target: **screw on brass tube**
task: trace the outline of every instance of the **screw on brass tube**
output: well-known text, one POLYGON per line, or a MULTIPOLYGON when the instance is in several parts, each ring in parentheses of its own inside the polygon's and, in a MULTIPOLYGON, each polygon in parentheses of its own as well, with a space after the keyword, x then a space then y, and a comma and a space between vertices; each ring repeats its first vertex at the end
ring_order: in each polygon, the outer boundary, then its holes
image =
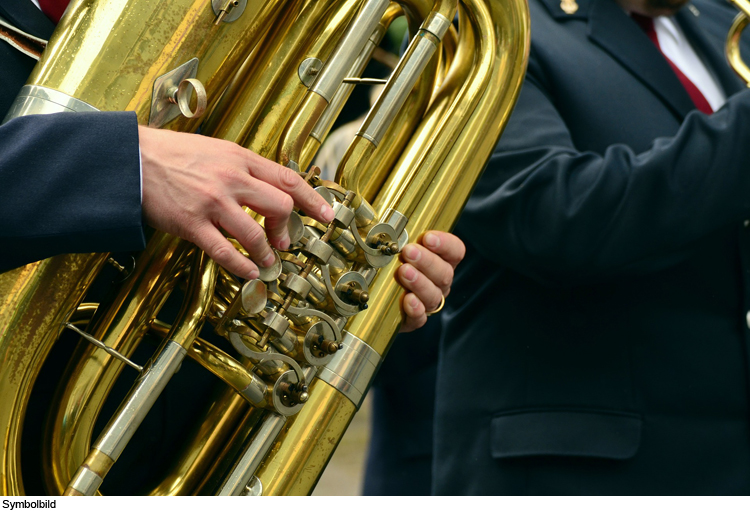
POLYGON ((314 165, 310 167, 308 172, 303 174, 305 175, 303 177, 306 182, 310 183, 318 180, 321 173, 320 167, 314 165))
POLYGON ((386 242, 380 245, 379 244, 379 249, 383 254, 390 255, 394 255, 399 253, 399 247, 397 242, 390 241, 392 242, 386 242))
POLYGON ((332 340, 325 339, 323 335, 319 335, 317 340, 315 343, 314 348, 321 356, 325 356, 330 355, 335 353, 339 350, 343 348, 343 344, 337 342, 332 340))
POLYGON ((366 291, 360 288, 353 282, 348 284, 348 285, 344 292, 346 299, 353 303, 358 304, 366 304, 369 300, 369 293, 366 291))
POLYGON ((308 386, 295 384, 285 382, 279 386, 280 390, 282 394, 282 398, 289 407, 309 401, 309 395, 308 386))
POLYGON ((214 25, 220 25, 223 20, 224 20, 231 10, 239 5, 239 0, 227 0, 224 5, 221 9, 215 21, 214 25))

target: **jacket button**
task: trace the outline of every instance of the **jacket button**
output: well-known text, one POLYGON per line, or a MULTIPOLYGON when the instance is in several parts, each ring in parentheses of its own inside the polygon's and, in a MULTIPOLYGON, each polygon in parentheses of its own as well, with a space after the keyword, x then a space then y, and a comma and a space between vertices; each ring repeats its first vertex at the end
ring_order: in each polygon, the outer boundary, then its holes
POLYGON ((744 227, 746 228, 750 227, 750 220, 745 220, 743 223, 744 227))

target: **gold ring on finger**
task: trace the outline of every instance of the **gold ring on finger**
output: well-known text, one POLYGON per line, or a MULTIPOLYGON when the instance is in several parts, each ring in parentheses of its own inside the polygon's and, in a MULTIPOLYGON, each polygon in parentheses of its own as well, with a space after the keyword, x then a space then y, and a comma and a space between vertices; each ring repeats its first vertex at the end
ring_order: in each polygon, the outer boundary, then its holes
POLYGON ((443 308, 445 304, 445 296, 441 294, 441 301, 439 305, 435 310, 428 312, 426 312, 426 316, 429 317, 441 311, 443 308))

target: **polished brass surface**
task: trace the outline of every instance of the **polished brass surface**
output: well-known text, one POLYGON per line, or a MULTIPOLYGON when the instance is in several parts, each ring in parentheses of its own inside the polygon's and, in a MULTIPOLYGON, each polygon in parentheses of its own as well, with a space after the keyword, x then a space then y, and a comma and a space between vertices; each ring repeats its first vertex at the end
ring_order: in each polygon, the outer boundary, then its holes
MULTIPOLYGON (((196 57, 200 60, 201 66, 197 77, 205 87, 212 101, 216 101, 234 74, 238 66, 257 41, 258 35, 279 13, 278 5, 273 2, 251 2, 239 20, 229 24, 214 25, 215 17, 212 8, 204 0, 134 1, 105 2, 94 0, 74 0, 51 38, 42 60, 30 77, 28 83, 52 88, 84 101, 101 110, 135 110, 140 122, 147 122, 154 82, 159 76, 196 57)), ((178 120, 172 128, 184 130, 186 123, 178 120)), ((188 127, 192 129, 198 125, 190 123, 188 127)))
POLYGON ((199 419, 201 423, 181 443, 182 451, 177 462, 177 467, 169 472, 163 481, 148 494, 157 496, 180 495, 190 495, 199 493, 202 486, 215 476, 212 471, 220 461, 222 447, 228 442, 245 440, 243 435, 235 436, 244 416, 252 409, 248 407, 247 401, 228 388, 216 391, 214 397, 199 419))
POLYGON ((283 116, 294 112, 307 90, 297 75, 298 67, 305 58, 316 57, 325 61, 337 42, 337 38, 353 16, 360 2, 353 0, 346 1, 321 0, 312 2, 291 2, 281 22, 268 36, 260 52, 250 57, 243 65, 239 75, 217 109, 206 122, 206 131, 212 135, 243 144, 250 149, 264 156, 275 159, 279 138, 286 124, 283 116))
POLYGON ((356 411, 355 406, 342 394, 324 382, 315 380, 310 392, 311 398, 304 408, 284 430, 277 446, 266 461, 261 466, 257 474, 263 485, 263 495, 309 495, 317 483, 320 474, 325 467, 349 424, 356 411))
POLYGON ((70 316, 83 297, 88 284, 106 262, 106 255, 67 255, 52 258, 0 274, 0 381, 0 429, 2 433, 2 454, 0 458, 0 493, 5 494, 19 494, 24 492, 20 465, 21 433, 29 397, 35 380, 48 353, 62 330, 62 325, 70 316))
MULTIPOLYGON (((51 421, 48 426, 45 466, 47 488, 51 493, 60 494, 85 456, 93 436, 93 425, 110 391, 123 368, 118 361, 83 340, 77 347, 71 364, 66 371, 64 381, 66 386, 53 405, 51 421)), ((147 331, 149 320, 156 315, 176 283, 175 274, 179 272, 187 243, 164 234, 157 234, 150 241, 145 251, 138 257, 135 270, 125 282, 106 310, 88 330, 91 334, 129 358, 147 331)))
MULTIPOLYGON (((404 163, 394 171, 392 186, 398 188, 380 199, 376 209, 381 213, 389 207, 410 210, 409 232, 415 239, 428 229, 450 230, 454 224, 484 166, 514 105, 523 77, 528 50, 528 12, 525 3, 465 1, 467 20, 475 33, 483 36, 478 39, 471 38, 476 56, 466 85, 452 88, 458 91, 441 119, 444 127, 439 128, 428 143, 411 143, 425 160, 405 168, 404 163), (446 141, 453 144, 447 153, 436 151, 437 147, 446 147, 446 141), (410 178, 408 188, 400 188, 400 179, 410 178)), ((264 487, 264 494, 289 494, 302 492, 313 487, 338 442, 334 439, 315 438, 304 433, 310 443, 303 446, 298 439, 288 444, 283 438, 281 447, 270 456, 258 476, 264 487), (278 472, 298 467, 305 464, 298 477, 285 477, 278 472)), ((400 302, 403 293, 393 276, 397 265, 393 264, 380 271, 371 287, 371 295, 378 298, 366 312, 351 318, 346 329, 369 344, 378 354, 385 355, 401 323, 400 302)), ((331 417, 335 417, 335 425, 346 428, 353 415, 353 405, 316 381, 313 386, 307 408, 314 406, 328 427, 331 417), (351 414, 345 407, 349 403, 351 414)), ((291 422, 288 432, 308 432, 304 427, 308 411, 304 410, 291 422)))
MULTIPOLYGON (((197 57, 197 80, 206 87, 207 117, 190 120, 180 115, 165 126, 189 133, 201 125, 201 132, 242 144, 273 160, 306 169, 341 106, 336 99, 346 76, 360 76, 361 66, 394 18, 404 12, 414 39, 339 167, 338 183, 321 181, 313 168, 304 178, 332 201, 338 218, 329 226, 302 216, 294 246, 280 256, 281 272, 256 283, 257 293, 267 286, 265 309, 242 295, 244 283, 217 268, 189 243, 157 232, 104 304, 79 304, 108 255, 68 255, 43 261, 0 275, 0 428, 3 433, 2 494, 24 493, 19 459, 21 430, 33 383, 64 322, 68 321, 128 358, 147 335, 163 339, 161 347, 176 347, 221 379, 202 421, 186 440, 176 465, 151 495, 215 494, 231 483, 231 493, 243 492, 247 479, 258 478, 264 494, 310 494, 339 442, 402 320, 399 305, 403 292, 394 279, 399 237, 405 222, 411 240, 430 228, 450 230, 481 172, 513 106, 523 76, 528 49, 528 14, 524 0, 467 0, 460 5, 460 34, 451 27, 457 0, 413 0, 388 4, 380 0, 295 0, 258 2, 236 7, 199 0, 119 0, 74 0, 29 82, 101 110, 133 110, 144 125, 150 116, 155 79, 197 57), (166 300, 189 280, 181 313, 171 327, 156 319, 166 300), (347 367, 346 337, 361 341, 367 372, 347 367), (312 56, 324 64, 313 83, 300 80, 299 65, 312 56), (198 332, 206 320, 231 342, 220 347, 205 341, 198 332), (354 26, 361 12, 376 13, 354 26), (353 38, 350 27, 368 27, 353 38), (337 361, 336 373, 324 366, 337 361)), ((81 339, 53 404, 42 451, 46 487, 51 494, 94 492, 143 418, 118 412, 92 448, 94 424, 124 365, 100 349, 81 339)), ((162 380, 145 401, 125 400, 147 408, 163 385, 162 380)))

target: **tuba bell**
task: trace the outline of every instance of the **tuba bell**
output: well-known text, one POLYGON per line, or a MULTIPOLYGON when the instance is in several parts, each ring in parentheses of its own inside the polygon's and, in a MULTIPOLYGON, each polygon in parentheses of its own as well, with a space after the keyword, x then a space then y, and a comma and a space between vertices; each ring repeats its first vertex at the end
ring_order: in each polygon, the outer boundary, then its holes
POLYGON ((203 494, 234 495, 310 494, 346 430, 401 324, 401 290, 394 277, 400 247, 430 229, 452 229, 512 110, 524 76, 529 44, 529 11, 524 0, 315 0, 252 2, 244 0, 73 0, 8 117, 64 111, 135 111, 140 124, 202 134, 233 141, 295 170, 333 205, 336 217, 329 226, 295 212, 289 221, 292 244, 257 280, 243 281, 218 266, 191 243, 156 231, 130 267, 107 254, 61 255, 0 274, 0 427, 4 444, 0 461, 0 492, 5 495, 25 494, 20 439, 34 384, 63 331, 80 338, 50 406, 42 447, 44 487, 49 494, 90 495, 107 492, 105 478, 167 383, 188 357, 220 379, 203 417, 187 437, 176 465, 150 493, 154 495, 203 494), (335 182, 323 180, 311 162, 391 22, 402 15, 407 19, 412 39, 338 167, 335 182), (98 435, 94 427, 118 378, 130 366, 138 374, 135 384, 98 435), (104 267, 112 265, 122 274, 103 301, 91 302, 91 288, 104 267), (146 364, 134 363, 136 350, 152 339, 157 348, 146 364), (165 320, 164 305, 174 298, 181 304, 176 314, 165 320), (451 25, 457 16, 460 32, 451 25))

